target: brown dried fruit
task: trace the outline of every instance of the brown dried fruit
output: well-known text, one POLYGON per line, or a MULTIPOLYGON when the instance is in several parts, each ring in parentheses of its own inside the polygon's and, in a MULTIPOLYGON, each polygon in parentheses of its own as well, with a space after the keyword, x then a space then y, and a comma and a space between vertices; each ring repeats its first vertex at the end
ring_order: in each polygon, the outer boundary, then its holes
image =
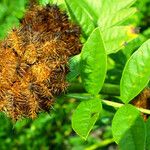
MULTIPOLYGON (((148 88, 144 89, 133 101, 132 99, 132 104, 139 108, 150 109, 150 89, 148 88)), ((143 114, 144 119, 146 120, 148 116, 149 115, 145 115, 143 114)))
POLYGON ((26 117, 35 118, 39 111, 48 111, 54 100, 54 97, 65 91, 68 84, 65 80, 66 75, 68 71, 67 65, 69 57, 79 53, 81 48, 81 44, 79 39, 80 35, 80 31, 79 27, 71 23, 68 19, 67 15, 63 12, 55 5, 43 7, 35 5, 26 12, 24 19, 21 22, 21 26, 17 29, 13 29, 5 40, 0 43, 0 111, 4 112, 14 120, 18 120, 22 117, 26 117))

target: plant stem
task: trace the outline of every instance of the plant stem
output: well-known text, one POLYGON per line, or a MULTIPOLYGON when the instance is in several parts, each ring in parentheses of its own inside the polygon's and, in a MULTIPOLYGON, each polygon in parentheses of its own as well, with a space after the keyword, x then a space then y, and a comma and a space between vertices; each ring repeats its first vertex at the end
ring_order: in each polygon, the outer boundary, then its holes
MULTIPOLYGON (((120 90, 119 85, 105 83, 103 86, 101 91, 99 92, 102 94, 119 96, 120 94, 120 90)), ((71 93, 85 93, 86 92, 82 84, 80 83, 72 83, 70 87, 68 88, 68 92, 71 93)))
POLYGON ((114 106, 112 107, 118 108, 123 107, 121 106, 125 105, 117 102, 113 102, 108 100, 102 100, 103 103, 109 106, 114 106))
POLYGON ((103 141, 100 141, 100 142, 89 147, 84 150, 94 150, 98 148, 106 146, 114 142, 114 139, 107 139, 103 141))
MULTIPOLYGON (((110 84, 105 83, 103 86, 101 91, 100 94, 112 95, 119 96, 120 94, 119 90, 120 92, 120 90, 118 85, 110 84)), ((74 83, 68 88, 68 92, 71 93, 84 93, 86 92, 81 83, 74 83)), ((110 101, 108 100, 102 100, 103 103, 110 106, 117 108, 119 108, 125 104, 123 104, 119 103, 110 101)), ((136 108, 143 113, 148 114, 150 115, 150 110, 142 108, 136 108)))
MULTIPOLYGON (((108 100, 102 100, 103 103, 109 106, 112 106, 116 108, 119 108, 125 104, 123 104, 119 103, 110 101, 108 100)), ((150 110, 136 107, 139 111, 145 114, 149 114, 150 116, 150 110)))

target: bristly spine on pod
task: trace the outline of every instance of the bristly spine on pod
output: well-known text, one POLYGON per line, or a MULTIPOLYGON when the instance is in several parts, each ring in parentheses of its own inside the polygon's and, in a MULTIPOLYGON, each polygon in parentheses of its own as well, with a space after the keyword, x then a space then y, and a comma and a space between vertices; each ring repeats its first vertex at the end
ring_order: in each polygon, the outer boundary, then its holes
POLYGON ((49 111, 50 107, 54 101, 55 97, 65 91, 68 85, 65 79, 68 72, 68 58, 79 53, 80 53, 81 46, 80 39, 80 30, 78 26, 70 22, 65 12, 61 11, 56 5, 48 5, 44 7, 37 5, 32 5, 26 12, 24 17, 22 20, 19 28, 14 29, 10 32, 5 40, 0 42, 0 110, 6 113, 10 117, 14 120, 17 120, 23 117, 35 118, 40 111, 49 111))

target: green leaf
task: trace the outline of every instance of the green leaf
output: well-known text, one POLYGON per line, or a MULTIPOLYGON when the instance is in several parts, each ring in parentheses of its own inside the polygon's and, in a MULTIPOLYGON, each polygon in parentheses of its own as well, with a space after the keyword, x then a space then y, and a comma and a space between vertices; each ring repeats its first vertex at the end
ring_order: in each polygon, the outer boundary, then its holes
POLYGON ((128 8, 136 2, 136 0, 125 0, 127 1, 121 0, 106 0, 108 1, 104 0, 99 0, 102 1, 103 4, 102 8, 103 6, 103 10, 104 12, 103 13, 107 14, 111 12, 113 14, 117 11, 124 10, 122 9, 128 8), (109 11, 108 9, 109 7, 109 11))
POLYGON ((101 14, 101 10, 103 5, 103 1, 101 0, 86 0, 86 2, 88 6, 89 9, 90 7, 91 11, 90 11, 93 18, 93 19, 96 23, 97 24, 98 19, 101 14))
POLYGON ((67 75, 67 81, 70 82, 74 80, 80 73, 80 68, 79 70, 80 64, 79 66, 80 62, 80 55, 80 54, 73 57, 69 60, 69 69, 70 71, 67 75))
POLYGON ((90 11, 90 9, 87 4, 84 0, 80 1, 76 0, 69 1, 71 0, 65 0, 65 2, 67 6, 69 13, 72 19, 78 24, 79 24, 82 29, 84 35, 88 36, 93 31, 95 27, 92 16, 89 11, 90 11))
POLYGON ((126 59, 129 59, 134 51, 142 45, 145 41, 146 39, 147 41, 146 37, 141 34, 139 36, 128 43, 122 51, 125 56, 128 58, 126 59))
POLYGON ((93 127, 102 109, 102 105, 100 100, 99 98, 95 98, 93 99, 89 99, 91 100, 81 102, 78 106, 74 113, 73 112, 72 123, 72 127, 77 134, 86 140, 89 133, 93 127))
POLYGON ((129 104, 127 104, 119 109, 116 113, 113 119, 112 125, 112 129, 113 135, 115 142, 119 145, 120 149, 121 150, 145 150, 146 135, 146 131, 145 124, 141 115, 139 111, 133 106, 129 104))
POLYGON ((150 78, 150 65, 149 67, 150 61, 150 40, 148 40, 134 53, 133 54, 127 62, 124 69, 121 80, 120 87, 121 99, 124 103, 128 103, 129 102, 136 96, 141 92, 148 83, 150 78))
POLYGON ((137 11, 135 8, 128 8, 126 9, 120 10, 114 13, 115 14, 111 13, 109 14, 112 14, 108 16, 108 18, 104 16, 103 18, 99 18, 98 22, 98 26, 102 28, 101 29, 102 31, 111 27, 122 23, 137 11))
POLYGON ((131 26, 117 26, 113 27, 103 31, 102 33, 106 49, 107 54, 115 53, 119 50, 124 47, 125 43, 126 43, 136 38, 137 36, 137 34, 133 32, 134 30, 135 29, 131 26))
POLYGON ((147 134, 146 139, 146 150, 150 150, 150 116, 146 122, 146 130, 147 134))
POLYGON ((103 30, 107 28, 109 28, 115 25, 119 24, 123 22, 136 12, 136 9, 134 8, 130 8, 130 6, 137 0, 125 0, 127 1, 121 0, 90 0, 86 0, 86 2, 91 11, 90 10, 92 17, 93 15, 94 22, 103 30))
POLYGON ((83 84, 87 92, 88 92, 91 94, 95 94, 95 95, 99 93, 101 89, 105 79, 107 66, 107 57, 104 46, 103 41, 101 35, 100 29, 98 28, 96 28, 92 33, 84 45, 81 54, 81 61, 80 65, 81 71, 81 76, 83 84))

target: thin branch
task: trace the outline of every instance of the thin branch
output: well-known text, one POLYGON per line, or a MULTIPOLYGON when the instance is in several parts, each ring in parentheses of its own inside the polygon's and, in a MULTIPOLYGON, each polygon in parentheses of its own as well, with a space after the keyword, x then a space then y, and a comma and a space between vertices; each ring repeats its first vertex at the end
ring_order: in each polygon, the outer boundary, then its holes
MULTIPOLYGON (((94 98, 89 94, 84 94, 80 95, 80 93, 76 94, 78 93, 73 93, 72 94, 68 94, 64 95, 70 98, 80 99, 85 100, 86 100, 94 98)), ((106 100, 102 99, 102 103, 107 105, 110 106, 117 108, 119 108, 123 106, 125 104, 121 103, 115 102, 108 100, 106 100)), ((139 110, 139 111, 145 114, 149 114, 150 116, 150 110, 142 108, 135 107, 139 110)))
MULTIPOLYGON (((118 108, 122 107, 124 104, 119 103, 110 101, 108 100, 102 100, 103 103, 109 106, 114 106, 112 107, 118 108)), ((139 111, 145 114, 149 114, 150 116, 150 110, 136 107, 139 111)))
POLYGON ((100 142, 93 145, 89 147, 85 148, 85 150, 95 150, 95 149, 103 147, 108 145, 112 143, 114 143, 114 139, 112 138, 113 139, 108 139, 101 141, 100 142))
MULTIPOLYGON (((105 83, 103 86, 101 91, 100 94, 113 95, 118 96, 120 95, 119 90, 120 92, 119 87, 118 85, 117 85, 105 83)), ((68 88, 68 92, 71 93, 84 93, 86 92, 82 84, 78 83, 74 83, 68 88)), ((109 106, 110 106, 114 107, 119 108, 125 104, 123 104, 119 103, 110 101, 108 100, 102 100, 103 103, 109 106)), ((149 114, 150 116, 150 110, 142 108, 139 108, 137 107, 138 110, 145 114, 149 114)), ((69 97, 72 97, 72 94, 68 94, 69 97)), ((76 96, 73 98, 77 98, 76 96)))
MULTIPOLYGON (((100 94, 108 95, 112 95, 119 96, 120 94, 120 89, 118 85, 105 83, 102 88, 100 92, 100 94)), ((71 84, 68 88, 68 93, 85 93, 86 92, 82 84, 80 83, 71 83, 71 84)))

